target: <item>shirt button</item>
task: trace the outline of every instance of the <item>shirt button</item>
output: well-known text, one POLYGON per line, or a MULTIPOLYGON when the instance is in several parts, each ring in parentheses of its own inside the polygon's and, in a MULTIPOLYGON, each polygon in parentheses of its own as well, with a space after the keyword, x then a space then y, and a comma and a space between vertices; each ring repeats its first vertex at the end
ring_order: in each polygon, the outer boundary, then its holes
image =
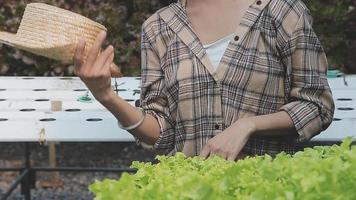
POLYGON ((235 36, 234 39, 236 41, 240 40, 239 39, 239 36, 235 36))
POLYGON ((220 127, 219 124, 215 124, 215 128, 217 131, 220 127))
POLYGON ((263 3, 261 2, 263 1, 259 0, 255 3, 258 5, 261 5, 263 3))

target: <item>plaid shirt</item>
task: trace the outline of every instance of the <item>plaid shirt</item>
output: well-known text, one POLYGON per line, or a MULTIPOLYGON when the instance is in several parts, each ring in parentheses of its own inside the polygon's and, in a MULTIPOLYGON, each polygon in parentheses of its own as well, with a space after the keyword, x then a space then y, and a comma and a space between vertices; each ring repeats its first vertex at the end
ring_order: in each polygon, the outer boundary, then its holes
POLYGON ((179 151, 183 152, 189 156, 198 155, 208 140, 221 132, 240 118, 269 114, 281 111, 287 112, 290 116, 298 133, 294 136, 252 136, 243 149, 244 153, 250 155, 270 154, 274 155, 282 151, 293 153, 301 149, 302 143, 308 140, 328 127, 333 120, 334 104, 327 80, 326 73, 328 64, 325 54, 318 38, 312 28, 311 16, 309 11, 300 0, 247 0, 251 4, 240 21, 233 40, 229 44, 216 71, 212 65, 200 41, 190 25, 184 6, 184 1, 172 4, 158 11, 145 21, 142 28, 142 80, 141 105, 144 110, 157 118, 161 129, 160 136, 153 147, 158 153, 171 155, 179 151))

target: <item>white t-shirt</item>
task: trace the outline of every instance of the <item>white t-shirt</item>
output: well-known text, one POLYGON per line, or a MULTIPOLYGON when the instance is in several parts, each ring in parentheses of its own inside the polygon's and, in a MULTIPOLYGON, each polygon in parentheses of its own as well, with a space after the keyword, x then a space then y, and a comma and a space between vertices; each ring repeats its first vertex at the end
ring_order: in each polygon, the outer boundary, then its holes
POLYGON ((231 34, 210 44, 204 45, 203 46, 205 49, 209 58, 216 70, 225 51, 229 43, 233 36, 233 34, 231 34))

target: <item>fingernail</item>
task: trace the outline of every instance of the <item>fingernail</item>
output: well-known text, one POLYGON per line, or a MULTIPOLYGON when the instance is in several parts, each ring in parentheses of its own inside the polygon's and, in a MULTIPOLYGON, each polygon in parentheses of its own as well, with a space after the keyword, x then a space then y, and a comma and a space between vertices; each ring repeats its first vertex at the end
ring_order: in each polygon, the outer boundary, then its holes
POLYGON ((102 36, 106 36, 107 32, 105 31, 101 31, 100 34, 102 36))

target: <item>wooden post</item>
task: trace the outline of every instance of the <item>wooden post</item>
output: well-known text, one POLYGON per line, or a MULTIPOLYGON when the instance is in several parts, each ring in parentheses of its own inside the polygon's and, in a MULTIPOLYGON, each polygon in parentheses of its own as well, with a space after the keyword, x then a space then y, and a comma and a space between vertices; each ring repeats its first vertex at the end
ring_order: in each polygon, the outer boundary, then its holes
POLYGON ((51 101, 51 111, 54 112, 58 111, 62 111, 62 101, 51 101))
MULTIPOLYGON (((40 185, 45 188, 63 187, 63 182, 61 179, 60 181, 59 172, 50 172, 50 173, 48 176, 48 180, 44 181, 41 182, 40 185)), ((48 146, 49 166, 51 167, 55 167, 57 166, 56 157, 56 142, 48 142, 48 146)), ((62 101, 51 101, 51 110, 52 112, 61 111, 62 109, 62 101)))
MULTIPOLYGON (((56 153, 55 142, 49 142, 48 146, 49 148, 49 166, 52 167, 56 167, 56 153)), ((52 112, 61 111, 62 109, 62 101, 51 101, 51 110, 52 112)))

